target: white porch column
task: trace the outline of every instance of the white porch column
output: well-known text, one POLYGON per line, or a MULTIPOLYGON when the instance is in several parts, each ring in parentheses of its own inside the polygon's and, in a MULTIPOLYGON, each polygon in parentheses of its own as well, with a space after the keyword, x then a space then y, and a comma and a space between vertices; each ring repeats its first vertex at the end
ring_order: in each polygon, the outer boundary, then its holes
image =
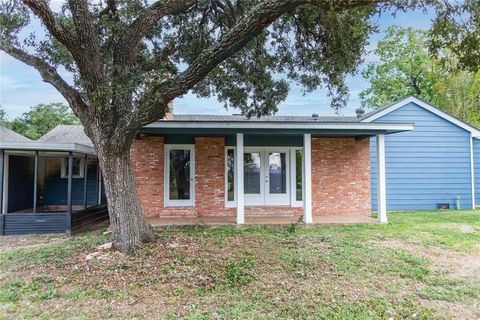
POLYGON ((312 217, 312 189, 311 166, 311 134, 304 134, 304 147, 303 160, 304 174, 303 191, 304 189, 303 196, 304 218, 304 223, 310 224, 313 222, 312 217))
POLYGON ((378 218, 380 223, 387 223, 386 204, 386 184, 385 161, 385 138, 384 134, 376 134, 376 145, 377 167, 377 182, 378 202, 377 206, 378 214, 378 218))
POLYGON ((236 153, 237 159, 236 170, 236 175, 235 179, 236 185, 235 191, 236 189, 237 215, 236 220, 237 224, 245 224, 244 213, 244 138, 243 133, 237 133, 236 138, 236 153))
POLYGON ((474 162, 473 137, 471 134, 470 139, 470 152, 471 178, 471 185, 472 205, 472 210, 475 210, 476 208, 476 203, 475 184, 475 179, 474 162))

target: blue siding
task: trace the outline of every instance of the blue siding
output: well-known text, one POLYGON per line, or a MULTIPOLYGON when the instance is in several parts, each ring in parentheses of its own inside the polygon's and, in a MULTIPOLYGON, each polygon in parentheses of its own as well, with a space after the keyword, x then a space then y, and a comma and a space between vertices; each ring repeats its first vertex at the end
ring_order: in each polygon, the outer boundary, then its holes
POLYGON ((475 185, 476 205, 477 207, 480 206, 480 139, 474 139, 474 165, 475 185))
MULTIPOLYGON (((462 208, 471 208, 472 199, 471 194, 470 133, 446 120, 412 103, 410 103, 374 121, 386 123, 414 123, 415 127, 414 131, 385 136, 386 151, 387 209, 391 211, 406 210, 424 210, 435 209, 437 203, 449 203, 451 208, 455 208, 456 197, 460 195, 462 208)), ((372 209, 377 210, 376 167, 376 141, 372 137, 371 142, 372 194, 372 209)))
POLYGON ((4 215, 4 226, 3 235, 41 234, 50 233, 62 233, 66 232, 67 222, 67 214, 52 213, 54 214, 8 214, 4 215))
MULTIPOLYGON (((46 205, 66 205, 67 203, 68 178, 61 178, 61 162, 64 158, 48 158, 46 161, 46 175, 45 180, 44 203, 46 205)), ((87 198, 89 206, 96 205, 96 197, 97 191, 96 187, 97 171, 97 167, 96 160, 90 159, 88 165, 87 190, 87 198)), ((84 178, 74 178, 72 181, 72 205, 84 205, 84 178)))

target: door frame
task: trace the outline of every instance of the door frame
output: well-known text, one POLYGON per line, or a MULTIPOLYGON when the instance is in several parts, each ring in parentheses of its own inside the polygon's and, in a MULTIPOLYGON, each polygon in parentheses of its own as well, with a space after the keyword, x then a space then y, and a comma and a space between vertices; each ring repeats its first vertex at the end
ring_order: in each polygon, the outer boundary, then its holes
POLYGON ((286 147, 268 147, 264 149, 264 174, 265 178, 264 205, 269 206, 281 206, 290 205, 290 172, 291 174, 290 165, 290 148, 286 147), (272 194, 269 189, 270 185, 269 166, 269 153, 285 153, 285 166, 286 184, 285 186, 286 190, 286 194, 272 194))
POLYGON ((183 206, 193 207, 195 203, 195 144, 165 144, 164 147, 164 207, 168 207, 183 206), (190 151, 190 199, 174 200, 169 199, 170 189, 170 159, 169 154, 171 150, 186 150, 190 151))
MULTIPOLYGON (((244 153, 259 153, 260 157, 260 193, 257 195, 244 193, 244 199, 245 205, 250 206, 265 206, 265 183, 264 178, 265 174, 264 157, 264 147, 244 147, 244 153)), ((245 177, 245 170, 244 175, 245 177)), ((244 164, 245 166, 245 161, 244 164)))
POLYGON ((291 205, 291 162, 291 147, 261 147, 253 146, 253 147, 244 147, 244 153, 260 153, 260 194, 255 195, 244 193, 245 205, 250 206, 287 206, 291 205), (286 153, 286 194, 277 195, 277 194, 269 194, 269 175, 268 177, 269 169, 269 153, 275 153, 273 152, 286 153))

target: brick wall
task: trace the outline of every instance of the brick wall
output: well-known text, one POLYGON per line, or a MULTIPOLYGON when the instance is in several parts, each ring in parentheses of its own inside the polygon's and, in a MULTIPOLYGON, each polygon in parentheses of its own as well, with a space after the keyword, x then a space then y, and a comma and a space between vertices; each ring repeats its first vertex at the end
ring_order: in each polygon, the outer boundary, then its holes
POLYGON ((225 145, 224 138, 210 137, 195 137, 195 192, 196 196, 195 203, 196 214, 199 216, 223 215, 227 214, 225 211, 225 145))
POLYGON ((371 212, 370 183, 370 164, 369 139, 357 140, 353 138, 314 138, 312 141, 312 215, 326 215, 330 214, 339 215, 369 215, 371 212))
MULTIPOLYGON (((225 144, 223 138, 205 137, 196 137, 195 142, 195 207, 164 207, 164 137, 142 136, 140 140, 135 140, 131 148, 132 165, 136 179, 137 188, 140 201, 145 216, 191 216, 236 215, 236 208, 224 208, 225 184, 225 144)), ((313 138, 312 143, 312 210, 314 215, 336 214, 341 215, 367 215, 371 213, 370 202, 370 162, 369 139, 358 140, 347 138, 313 138)), ((279 215, 284 216, 298 216, 303 214, 303 208, 273 207, 246 207, 245 216, 279 215)))
POLYGON ((130 150, 132 167, 136 180, 137 191, 144 215, 150 217, 159 215, 160 211, 163 207, 164 187, 164 138, 153 136, 144 136, 134 141, 130 150))

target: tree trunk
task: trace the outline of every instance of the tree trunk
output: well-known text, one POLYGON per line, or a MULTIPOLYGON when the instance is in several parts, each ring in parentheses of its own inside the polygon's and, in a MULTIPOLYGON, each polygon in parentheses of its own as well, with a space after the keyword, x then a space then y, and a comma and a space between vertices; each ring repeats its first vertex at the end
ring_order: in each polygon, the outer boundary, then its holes
POLYGON ((110 221, 114 238, 114 246, 119 250, 126 253, 138 247, 141 243, 153 241, 155 239, 155 235, 143 216, 138 197, 130 160, 130 148, 121 148, 123 151, 112 152, 109 148, 97 148, 97 154, 100 166, 102 170, 104 184, 108 205, 110 221))

